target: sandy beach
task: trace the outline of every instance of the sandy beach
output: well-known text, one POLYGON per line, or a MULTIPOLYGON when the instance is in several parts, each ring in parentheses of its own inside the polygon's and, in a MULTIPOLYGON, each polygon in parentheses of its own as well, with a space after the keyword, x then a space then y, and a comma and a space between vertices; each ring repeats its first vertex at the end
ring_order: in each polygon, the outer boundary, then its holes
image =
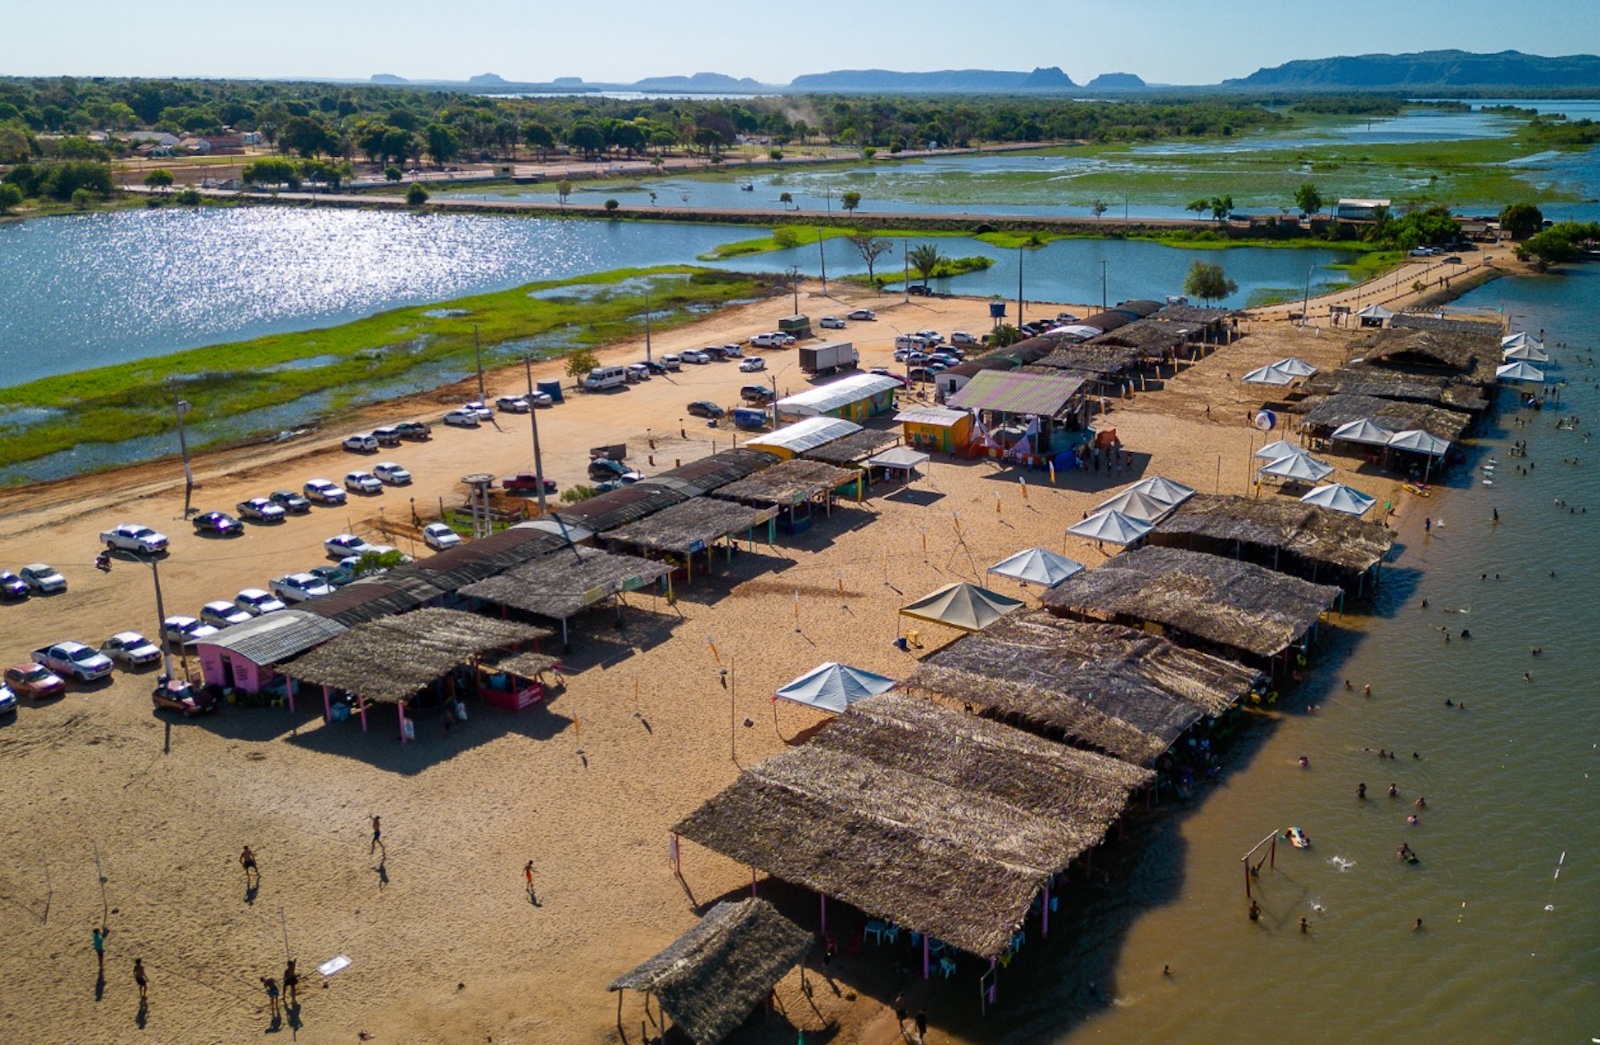
MULTIPOLYGON (((1207 492, 1251 493, 1250 454, 1263 440, 1246 419, 1273 391, 1239 382, 1241 373, 1291 353, 1324 368, 1342 363, 1359 333, 1260 320, 1237 343, 1183 368, 1159 390, 1112 403, 1109 417, 1135 462, 1129 471, 1063 473, 1056 484, 986 462, 937 461, 908 492, 878 487, 863 504, 842 503, 808 532, 744 551, 667 600, 635 592, 619 626, 603 611, 576 620, 565 693, 519 715, 482 707, 452 733, 424 718, 415 744, 397 744, 392 715, 376 714, 368 734, 352 722, 324 724, 317 710, 232 709, 193 722, 151 713, 152 672, 126 674, 21 712, 0 730, 9 814, 0 830, 2 1025, 15 1041, 235 1042, 270 1027, 260 977, 280 975, 288 948, 303 974, 295 1041, 460 1042, 611 1042, 621 1040, 610 981, 687 930, 702 905, 749 890, 749 870, 685 844, 683 885, 668 865, 668 828, 749 766, 820 724, 821 717, 771 699, 773 689, 827 659, 898 677, 957 632, 922 627, 923 651, 896 649, 897 606, 957 578, 982 582, 989 563, 1038 544, 1096 566, 1111 550, 1063 534, 1088 508, 1124 484, 1159 473, 1207 492), (248 899, 238 854, 248 844, 260 860, 261 889, 248 899), (104 990, 97 989, 91 927, 108 924, 104 990), (149 1006, 141 1016, 131 968, 138 957, 149 972, 149 1006), (372 814, 383 817, 383 854, 369 853, 372 814), (314 967, 341 954, 351 964, 325 981, 314 967), (532 859, 538 906, 529 903, 521 873, 532 859)), ((462 501, 466 472, 510 473, 532 465, 528 416, 505 415, 476 432, 437 426, 448 404, 476 397, 476 381, 369 410, 348 425, 282 444, 231 449, 197 459, 195 507, 231 511, 238 500, 393 459, 414 472, 417 484, 221 541, 197 537, 183 518, 182 470, 171 460, 0 495, 4 565, 46 560, 67 574, 69 592, 1 607, 12 664, 43 643, 72 637, 96 645, 115 631, 156 629, 150 571, 127 561, 103 575, 92 568, 98 532, 120 521, 147 522, 174 538, 160 575, 167 614, 195 614, 202 603, 326 561, 320 542, 339 531, 373 537, 417 509, 462 501), (435 439, 362 458, 336 449, 343 433, 410 417, 435 421, 435 439)), ((578 395, 539 416, 545 471, 564 487, 582 481, 588 446, 627 440, 632 465, 649 474, 730 446, 736 434, 685 415, 691 399, 734 404, 740 386, 772 375, 781 393, 806 387, 791 350, 767 351, 768 375, 741 374, 732 361, 692 368, 606 395, 578 395)), ((930 1014, 932 1042, 957 1040, 976 1023, 971 993, 907 978, 868 950, 802 994, 797 973, 779 986, 780 1011, 735 1040, 793 1042, 797 1028, 843 1044, 899 1041, 887 1003, 899 989, 930 1014)), ((889 365, 896 332, 987 328, 985 301, 864 295, 828 300, 809 285, 800 304, 813 318, 867 305, 879 318, 834 334, 862 349, 862 366, 889 365)), ((652 340, 655 354, 747 338, 793 310, 787 296, 735 309, 652 340)), ((1397 480, 1353 457, 1330 456, 1336 476, 1410 514, 1397 480)), ((521 368, 488 375, 489 396, 525 390, 521 368)), ((627 1042, 639 1042, 643 1009, 630 994, 621 1019, 627 1042)), ((643 359, 640 341, 602 351, 607 363, 643 359)), ((1028 318, 1087 305, 1028 303, 1028 318)), ((809 900, 785 909, 810 928, 809 900)), ((427 550, 398 533, 393 542, 422 556, 427 550)))

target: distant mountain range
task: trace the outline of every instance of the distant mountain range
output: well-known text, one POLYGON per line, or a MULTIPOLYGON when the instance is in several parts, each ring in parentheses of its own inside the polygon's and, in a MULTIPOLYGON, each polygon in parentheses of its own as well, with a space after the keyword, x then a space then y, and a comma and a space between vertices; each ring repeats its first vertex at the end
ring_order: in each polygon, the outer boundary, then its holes
MULTIPOLYGON (((372 83, 396 85, 410 83, 486 93, 590 93, 628 91, 693 94, 852 93, 897 94, 1062 94, 1141 91, 1151 86, 1132 73, 1106 73, 1080 86, 1058 67, 1042 67, 1029 72, 974 69, 915 72, 883 70, 843 70, 797 76, 790 84, 768 84, 712 72, 648 78, 631 83, 588 82, 578 77, 559 77, 547 82, 514 82, 488 72, 463 81, 410 81, 390 73, 373 76, 372 83)), ((1401 54, 1376 54, 1297 60, 1221 83, 1223 89, 1325 92, 1350 91, 1388 91, 1414 94, 1503 89, 1558 91, 1600 87, 1600 57, 1589 55, 1547 57, 1512 51, 1488 54, 1446 50, 1401 54)))

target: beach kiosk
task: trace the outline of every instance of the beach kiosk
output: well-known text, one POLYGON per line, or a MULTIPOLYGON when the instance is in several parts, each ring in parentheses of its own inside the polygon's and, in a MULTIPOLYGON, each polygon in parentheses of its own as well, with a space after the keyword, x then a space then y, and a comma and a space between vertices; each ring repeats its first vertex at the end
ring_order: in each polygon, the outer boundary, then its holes
POLYGON ((938 406, 919 406, 898 412, 894 420, 903 426, 903 437, 906 445, 921 450, 954 454, 965 453, 971 445, 973 432, 973 416, 971 412, 938 406))

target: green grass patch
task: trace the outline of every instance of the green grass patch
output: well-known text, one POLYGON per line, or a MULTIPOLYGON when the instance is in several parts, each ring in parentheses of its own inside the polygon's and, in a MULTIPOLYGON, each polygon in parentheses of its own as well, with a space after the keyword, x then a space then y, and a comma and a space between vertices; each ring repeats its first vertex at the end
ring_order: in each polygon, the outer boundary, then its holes
POLYGON ((164 433, 176 426, 172 403, 176 394, 192 403, 191 424, 290 403, 310 395, 329 392, 336 406, 368 387, 401 378, 417 368, 473 358, 475 329, 487 351, 502 343, 547 340, 557 349, 607 344, 641 329, 645 285, 650 288, 652 324, 658 330, 694 322, 703 307, 756 296, 765 286, 752 277, 685 266, 611 271, 388 311, 343 325, 188 350, 169 355, 47 378, 0 390, 0 412, 50 410, 51 416, 24 424, 0 425, 0 467, 10 466, 86 443, 109 443, 164 433))

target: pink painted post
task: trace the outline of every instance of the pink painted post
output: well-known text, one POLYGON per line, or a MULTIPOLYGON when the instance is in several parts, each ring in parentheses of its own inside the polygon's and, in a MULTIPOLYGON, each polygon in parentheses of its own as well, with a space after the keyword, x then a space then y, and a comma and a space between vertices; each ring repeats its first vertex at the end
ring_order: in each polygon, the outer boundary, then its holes
POLYGON ((286 676, 285 681, 286 704, 288 710, 291 714, 295 712, 296 683, 294 679, 286 676))
POLYGON ((400 742, 403 744, 407 742, 406 733, 406 722, 405 707, 403 702, 397 702, 396 706, 397 708, 400 733, 400 742))
POLYGON ((926 981, 931 978, 930 967, 929 941, 930 937, 927 933, 923 933, 923 954, 922 958, 923 972, 923 977, 926 981))
POLYGON ((329 688, 325 683, 321 688, 324 701, 324 719, 325 723, 331 722, 331 698, 329 688))
POLYGON ((826 895, 819 893, 820 909, 820 932, 825 935, 827 931, 827 922, 826 895))
POLYGON ((361 728, 364 733, 368 731, 368 725, 366 707, 366 703, 364 697, 358 694, 357 697, 357 706, 361 721, 361 728))
POLYGON ((987 993, 987 1004, 991 1007, 995 1005, 997 1000, 997 979, 995 972, 997 965, 997 960, 992 958, 990 966, 990 984, 987 993))
POLYGON ((1050 884, 1048 879, 1045 884, 1043 894, 1042 915, 1041 938, 1048 938, 1050 906, 1050 884))

